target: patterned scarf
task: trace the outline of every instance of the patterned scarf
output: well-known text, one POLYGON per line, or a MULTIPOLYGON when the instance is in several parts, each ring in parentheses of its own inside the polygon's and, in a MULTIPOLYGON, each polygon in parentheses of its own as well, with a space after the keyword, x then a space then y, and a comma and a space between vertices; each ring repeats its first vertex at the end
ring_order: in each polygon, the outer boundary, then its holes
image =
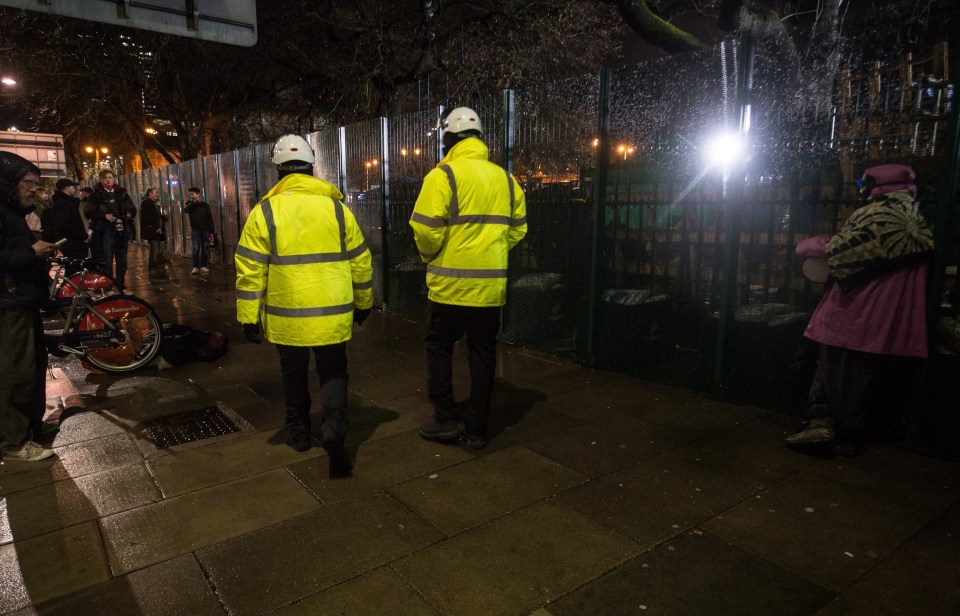
POLYGON ((932 229, 919 211, 919 204, 906 189, 885 194, 854 212, 839 232, 828 239, 826 246, 826 256, 832 275, 845 288, 853 287, 869 279, 897 268, 905 261, 924 256, 932 252, 934 248, 932 229))

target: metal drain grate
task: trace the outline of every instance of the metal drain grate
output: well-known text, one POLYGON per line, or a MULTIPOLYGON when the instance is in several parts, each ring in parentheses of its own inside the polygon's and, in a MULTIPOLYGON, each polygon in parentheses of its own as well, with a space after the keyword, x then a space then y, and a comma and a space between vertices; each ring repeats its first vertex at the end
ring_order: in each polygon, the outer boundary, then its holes
POLYGON ((146 433, 158 448, 165 448, 236 432, 240 430, 223 413, 217 406, 209 406, 159 418, 145 422, 142 425, 146 433))

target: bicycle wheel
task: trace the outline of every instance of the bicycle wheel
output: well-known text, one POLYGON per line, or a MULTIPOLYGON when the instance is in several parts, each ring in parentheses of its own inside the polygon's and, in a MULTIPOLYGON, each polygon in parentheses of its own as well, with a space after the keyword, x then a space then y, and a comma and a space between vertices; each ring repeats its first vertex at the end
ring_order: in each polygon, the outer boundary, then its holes
MULTIPOLYGON (((115 342, 108 346, 88 350, 83 358, 96 368, 109 373, 125 373, 134 371, 150 364, 159 352, 162 341, 162 324, 149 304, 139 298, 114 296, 95 300, 90 307, 91 312, 95 312, 108 321, 118 330, 115 342)), ((78 322, 76 330, 80 332, 109 329, 103 320, 95 315, 88 313, 78 322)))

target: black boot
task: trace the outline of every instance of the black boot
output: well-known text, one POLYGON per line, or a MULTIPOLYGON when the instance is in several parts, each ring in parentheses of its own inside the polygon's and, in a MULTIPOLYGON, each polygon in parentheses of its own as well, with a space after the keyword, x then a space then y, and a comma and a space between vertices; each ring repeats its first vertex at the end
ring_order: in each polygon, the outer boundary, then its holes
POLYGON ((321 428, 322 436, 322 445, 328 454, 329 462, 329 475, 330 479, 344 478, 352 476, 352 463, 345 446, 345 440, 347 424, 347 378, 333 378, 323 385, 322 392, 322 400, 324 415, 321 428))
POLYGON ((296 451, 301 452, 308 451, 311 447, 311 431, 309 415, 305 418, 301 415, 294 413, 288 408, 286 413, 284 430, 285 436, 285 443, 296 451))

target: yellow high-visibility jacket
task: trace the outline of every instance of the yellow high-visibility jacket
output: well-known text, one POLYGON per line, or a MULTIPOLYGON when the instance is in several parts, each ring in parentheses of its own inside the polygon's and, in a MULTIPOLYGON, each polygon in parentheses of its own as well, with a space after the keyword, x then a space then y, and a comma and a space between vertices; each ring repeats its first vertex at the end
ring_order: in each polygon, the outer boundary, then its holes
POLYGON ((372 307, 372 279, 371 256, 355 217, 342 203, 343 194, 332 184, 305 174, 294 173, 281 179, 251 212, 244 226, 235 257, 237 273, 237 318, 240 323, 262 323, 265 337, 269 342, 292 346, 316 346, 336 344, 352 338, 353 310, 372 307))
POLYGON ((525 235, 527 230, 525 196, 518 182, 509 172, 488 160, 488 148, 479 138, 467 138, 454 146, 437 166, 426 175, 410 221, 421 258, 428 264, 426 278, 429 299, 435 302, 462 306, 489 307, 504 305, 506 296, 508 253, 525 235))

